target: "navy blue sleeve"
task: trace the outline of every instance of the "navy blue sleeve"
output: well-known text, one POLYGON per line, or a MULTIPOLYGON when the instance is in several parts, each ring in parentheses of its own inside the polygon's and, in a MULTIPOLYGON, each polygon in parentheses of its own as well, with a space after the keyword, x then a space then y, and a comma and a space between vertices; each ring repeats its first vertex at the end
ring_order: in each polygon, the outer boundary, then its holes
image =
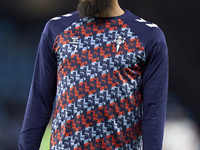
POLYGON ((162 148, 163 136, 164 126, 166 114, 167 96, 168 90, 168 52, 167 47, 165 43, 153 43, 155 44, 147 45, 146 47, 146 51, 147 51, 146 55, 147 57, 144 69, 143 78, 143 119, 142 123, 143 141, 143 150, 161 150, 162 148))
POLYGON ((56 60, 56 56, 52 49, 53 39, 45 34, 42 34, 37 54, 32 83, 28 99, 25 115, 23 125, 20 136, 19 143, 19 150, 38 150, 40 146, 41 140, 42 138, 47 125, 50 119, 52 111, 54 98, 56 93, 56 83, 57 73, 56 69, 57 67, 56 60))

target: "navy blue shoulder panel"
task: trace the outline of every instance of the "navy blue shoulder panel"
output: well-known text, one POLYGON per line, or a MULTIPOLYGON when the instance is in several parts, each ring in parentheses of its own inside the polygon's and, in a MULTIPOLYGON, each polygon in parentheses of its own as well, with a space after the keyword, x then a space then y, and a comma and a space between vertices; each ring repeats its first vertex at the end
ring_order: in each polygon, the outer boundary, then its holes
POLYGON ((155 24, 147 21, 131 13, 130 11, 126 10, 126 15, 122 15, 121 18, 124 21, 131 27, 132 31, 136 33, 138 36, 140 40, 140 42, 142 42, 144 47, 146 47, 148 45, 155 43, 166 43, 164 35, 161 29, 155 24))
POLYGON ((76 12, 68 13, 68 14, 56 17, 55 17, 48 21, 43 31, 43 34, 45 34, 53 38, 54 39, 64 30, 72 23, 80 18, 78 12, 79 11, 74 11, 76 12))

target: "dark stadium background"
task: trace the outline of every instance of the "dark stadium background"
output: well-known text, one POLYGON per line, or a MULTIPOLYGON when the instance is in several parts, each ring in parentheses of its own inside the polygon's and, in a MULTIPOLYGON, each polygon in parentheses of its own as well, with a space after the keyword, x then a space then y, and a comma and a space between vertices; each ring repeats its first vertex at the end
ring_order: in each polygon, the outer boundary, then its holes
MULTIPOLYGON (((17 149, 18 139, 22 124, 34 66, 35 57, 41 33, 46 22, 50 19, 58 15, 62 15, 76 10, 78 0, 1 0, 0 7, 0 150, 13 150, 17 149)), ((169 90, 168 107, 167 120, 172 120, 176 121, 183 118, 192 122, 198 128, 195 128, 196 133, 199 133, 200 121, 200 64, 200 0, 151 0, 147 1, 143 0, 121 0, 120 3, 122 7, 128 9, 133 13, 151 22, 158 24, 165 34, 167 40, 169 51, 169 63, 170 67, 169 82, 169 90)), ((196 143, 200 142, 198 139, 196 143)))

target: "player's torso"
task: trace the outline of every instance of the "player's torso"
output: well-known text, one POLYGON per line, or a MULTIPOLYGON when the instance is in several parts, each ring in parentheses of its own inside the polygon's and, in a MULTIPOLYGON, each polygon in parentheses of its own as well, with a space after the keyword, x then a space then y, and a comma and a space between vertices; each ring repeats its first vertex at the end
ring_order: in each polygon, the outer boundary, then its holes
POLYGON ((115 19, 83 18, 74 22, 63 31, 55 40, 54 47, 57 57, 57 91, 56 104, 52 128, 51 145, 52 149, 60 148, 61 149, 86 149, 90 146, 90 149, 105 149, 109 147, 112 149, 128 148, 141 147, 136 144, 134 146, 134 141, 139 139, 141 132, 141 113, 142 101, 141 96, 142 70, 145 60, 145 53, 144 48, 138 37, 126 23, 119 18, 115 19))

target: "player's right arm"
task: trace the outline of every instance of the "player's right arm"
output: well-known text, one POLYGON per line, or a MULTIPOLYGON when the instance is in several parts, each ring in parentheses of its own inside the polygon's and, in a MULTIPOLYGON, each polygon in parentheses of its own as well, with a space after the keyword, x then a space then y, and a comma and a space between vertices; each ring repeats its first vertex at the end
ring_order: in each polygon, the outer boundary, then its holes
POLYGON ((54 98, 55 98, 56 91, 56 87, 57 69, 56 56, 52 49, 53 43, 53 38, 43 32, 38 49, 32 82, 28 99, 25 115, 21 132, 19 142, 19 150, 38 150, 40 146, 40 143, 47 125, 50 119, 52 111, 54 98))

